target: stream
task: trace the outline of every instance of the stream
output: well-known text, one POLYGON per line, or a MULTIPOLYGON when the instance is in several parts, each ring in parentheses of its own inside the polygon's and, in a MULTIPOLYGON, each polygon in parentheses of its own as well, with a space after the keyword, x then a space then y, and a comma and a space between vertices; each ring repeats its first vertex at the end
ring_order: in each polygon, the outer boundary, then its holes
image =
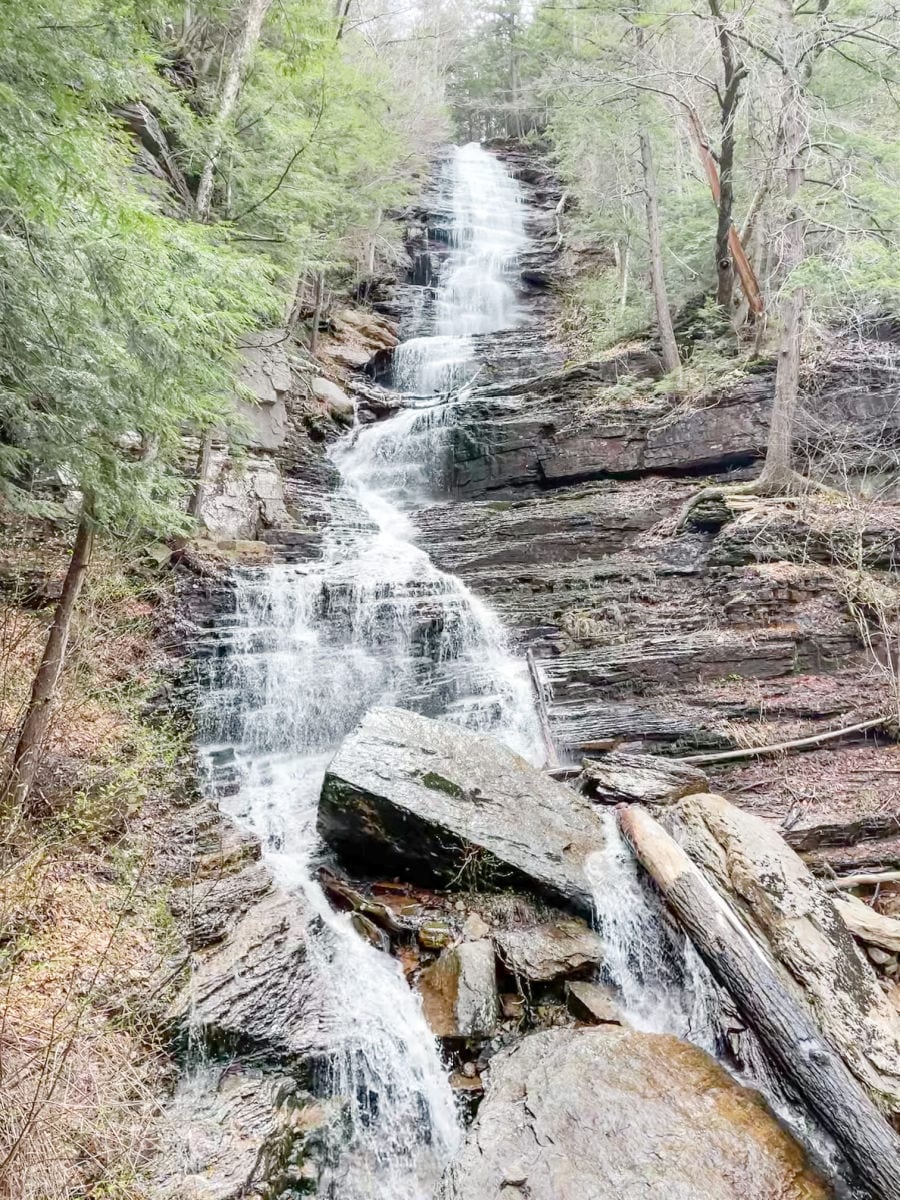
POLYGON ((331 515, 320 560, 243 572, 237 582, 236 611, 200 713, 201 747, 210 786, 224 810, 261 839, 267 861, 281 884, 301 893, 308 916, 309 955, 329 1002, 323 1025, 319 1089, 335 1110, 318 1195, 343 1200, 426 1200, 460 1138, 460 1124, 439 1051, 397 963, 360 939, 346 916, 333 912, 315 877, 321 851, 315 831, 316 805, 326 765, 343 738, 373 705, 398 705, 496 736, 533 761, 543 756, 526 665, 512 655, 498 620, 459 580, 439 570, 415 543, 409 513, 427 499, 442 460, 447 413, 466 399, 466 382, 476 370, 471 336, 511 327, 524 318, 516 300, 517 256, 526 242, 519 188, 494 158, 475 145, 454 150, 439 178, 442 209, 451 214, 448 251, 435 287, 422 289, 414 320, 395 356, 395 385, 404 392, 446 396, 444 408, 410 409, 383 423, 355 428, 330 452, 343 482, 329 499, 331 515))

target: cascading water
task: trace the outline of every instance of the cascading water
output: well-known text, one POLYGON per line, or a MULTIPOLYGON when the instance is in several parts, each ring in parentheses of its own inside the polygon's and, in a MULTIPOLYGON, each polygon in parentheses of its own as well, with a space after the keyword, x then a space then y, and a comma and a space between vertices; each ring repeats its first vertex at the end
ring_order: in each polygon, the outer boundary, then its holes
MULTIPOLYGON (((374 704, 398 705, 493 734, 530 758, 539 757, 539 732, 526 670, 510 653, 499 621, 456 579, 438 570, 413 542, 406 510, 426 492, 440 457, 439 415, 413 409, 379 425, 357 428, 332 452, 343 482, 331 500, 331 516, 320 560, 244 573, 237 582, 235 622, 211 668, 212 680, 200 712, 201 740, 211 788, 227 811, 259 836, 280 883, 296 891, 308 913, 308 952, 328 1004, 321 1031, 324 1103, 335 1111, 322 1162, 319 1196, 346 1200, 425 1200, 456 1143, 459 1127, 448 1082, 418 1004, 395 961, 362 941, 344 916, 333 913, 317 882, 316 804, 325 767, 339 742, 374 704)), ((421 328, 396 353, 396 386, 419 396, 449 392, 448 403, 459 402, 459 387, 475 371, 472 335, 506 328, 519 320, 512 278, 517 253, 525 243, 518 187, 494 158, 475 145, 456 150, 443 177, 444 203, 452 215, 450 246, 437 284, 420 307, 421 328)))

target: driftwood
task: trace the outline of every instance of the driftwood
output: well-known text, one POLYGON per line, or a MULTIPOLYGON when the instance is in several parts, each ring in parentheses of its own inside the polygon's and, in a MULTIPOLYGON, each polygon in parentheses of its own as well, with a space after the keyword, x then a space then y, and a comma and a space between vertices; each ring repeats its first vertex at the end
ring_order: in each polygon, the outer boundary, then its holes
POLYGON ((831 740, 884 725, 890 719, 886 714, 850 726, 780 743, 756 747, 749 747, 728 751, 688 756, 675 760, 683 764, 705 765, 777 753, 789 750, 809 748, 831 740))
POLYGON ((829 890, 846 890, 858 887, 867 886, 876 887, 883 883, 894 882, 900 882, 900 870, 889 870, 880 872, 860 873, 821 880, 822 886, 829 890))
POLYGON ((763 951, 678 844, 648 812, 636 805, 620 810, 620 824, 637 857, 659 887, 669 907, 684 928, 717 981, 731 994, 738 1008, 801 1097, 832 1136, 875 1200, 896 1200, 900 1193, 900 1139, 840 1058, 824 1038, 808 1010, 785 985, 763 951))
POLYGON ((900 921, 879 913, 859 899, 853 898, 847 899, 839 898, 834 901, 835 906, 851 933, 859 940, 894 953, 900 952, 900 921))
POLYGON ((705 774, 696 767, 650 755, 630 754, 614 752, 584 763, 580 791, 591 799, 604 803, 634 802, 664 804, 673 802, 689 794, 707 791, 708 780, 705 774))
POLYGON ((783 973, 783 983, 799 999, 809 1005, 823 1033, 880 1108, 891 1114, 900 1113, 900 1021, 881 989, 870 962, 839 915, 831 897, 774 827, 759 817, 735 807, 718 795, 689 796, 668 810, 678 822, 679 840, 697 867, 740 916, 758 944, 764 946, 783 973))

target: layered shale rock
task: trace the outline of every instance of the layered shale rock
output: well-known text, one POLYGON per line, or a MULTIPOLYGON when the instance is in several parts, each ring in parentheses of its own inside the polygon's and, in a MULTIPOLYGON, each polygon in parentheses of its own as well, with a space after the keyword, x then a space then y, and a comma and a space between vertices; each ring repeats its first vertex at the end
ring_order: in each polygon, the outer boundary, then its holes
POLYGON ((344 860, 364 866, 376 860, 380 869, 425 882, 484 888, 521 887, 533 889, 590 914, 594 905, 584 867, 586 858, 603 844, 602 829, 590 806, 571 790, 559 785, 493 739, 400 709, 372 709, 356 732, 346 739, 330 765, 323 785, 318 814, 319 832, 344 860))
POLYGON ((449 1169, 439 1192, 440 1200, 504 1200, 508 1197, 527 1197, 531 1200, 593 1200, 658 1195, 673 1200, 825 1200, 829 1193, 757 1094, 740 1087, 705 1052, 667 1036, 638 1033, 606 1025, 599 1028, 559 1029, 534 1034, 492 1060, 486 1095, 462 1152, 449 1169))

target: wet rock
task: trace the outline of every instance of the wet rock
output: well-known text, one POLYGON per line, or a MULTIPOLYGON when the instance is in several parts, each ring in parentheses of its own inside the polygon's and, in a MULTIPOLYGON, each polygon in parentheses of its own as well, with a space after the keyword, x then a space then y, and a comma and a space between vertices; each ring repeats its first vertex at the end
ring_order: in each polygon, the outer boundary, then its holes
POLYGON ((430 920, 423 923, 418 930, 417 937, 419 943, 424 949, 435 950, 448 946, 453 939, 453 931, 446 921, 438 920, 430 920))
POLYGON ((186 939, 192 949, 201 949, 222 940, 246 912, 272 888, 272 878, 267 868, 261 864, 253 864, 232 874, 225 872, 210 878, 199 878, 196 882, 172 889, 169 895, 169 907, 173 915, 182 925, 186 939))
POLYGON ((297 1184, 304 1176, 303 1141, 321 1119, 320 1111, 299 1092, 293 1078, 284 1072, 265 1068, 212 1063, 183 1082, 163 1120, 158 1139, 163 1151, 148 1167, 148 1200, 235 1200, 272 1194, 268 1188, 277 1182, 297 1184))
POLYGON ((391 948, 390 939, 385 931, 377 926, 374 921, 361 912, 352 912, 350 919, 353 926, 357 933, 376 949, 389 954, 391 948))
POLYGON ((534 1200, 609 1200, 630 1197, 664 1197, 669 1200, 825 1200, 829 1193, 805 1162, 803 1153, 776 1121, 757 1094, 739 1086, 703 1051, 670 1037, 609 1028, 556 1029, 533 1034, 491 1061, 485 1098, 462 1150, 447 1172, 438 1193, 439 1200, 504 1200, 519 1196, 534 1200))
POLYGON ((698 768, 648 755, 613 752, 585 762, 580 782, 582 793, 597 801, 614 804, 622 802, 669 803, 693 793, 708 791, 708 777, 698 768))
POLYGON ((236 925, 226 939, 213 949, 195 954, 190 979, 172 1004, 170 1017, 211 1046, 253 1044, 284 1054, 308 1054, 317 1046, 321 997, 316 989, 315 974, 307 962, 306 916, 297 897, 275 890, 262 897, 236 925))
POLYGON ((496 982, 495 957, 491 941, 485 940, 464 943, 444 951, 437 961, 421 973, 418 983, 426 1019, 433 1033, 439 1037, 486 1037, 493 1033, 499 1020, 499 1001, 496 982))
POLYGON ((576 919, 542 924, 532 928, 503 930, 495 933, 494 940, 501 960, 510 972, 518 978, 543 983, 596 971, 602 963, 603 949, 601 938, 583 922, 576 919))
POLYGON ((602 845, 602 827, 589 805, 572 791, 554 782, 496 741, 401 709, 372 709, 356 732, 345 740, 326 773, 318 811, 318 830, 345 859, 431 883, 458 884, 476 890, 519 885, 539 891, 589 913, 593 910, 591 888, 584 871, 585 859, 602 845))
POLYGON ((593 1024, 623 1024, 618 1006, 611 990, 602 985, 585 981, 573 981, 566 984, 566 997, 569 1010, 576 1019, 593 1024))

